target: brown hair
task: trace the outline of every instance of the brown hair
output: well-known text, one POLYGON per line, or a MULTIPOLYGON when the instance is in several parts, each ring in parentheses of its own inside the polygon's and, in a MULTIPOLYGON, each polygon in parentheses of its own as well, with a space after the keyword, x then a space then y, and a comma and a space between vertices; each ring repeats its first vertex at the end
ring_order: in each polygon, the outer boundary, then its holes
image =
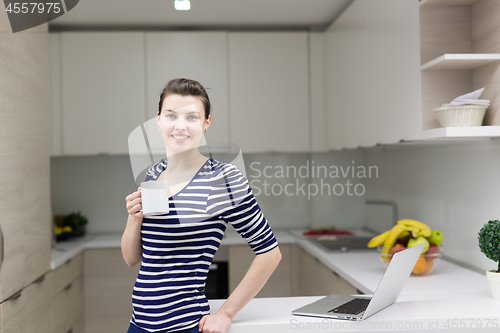
POLYGON ((175 94, 183 96, 195 96, 203 103, 205 111, 205 119, 209 119, 208 118, 211 112, 211 107, 209 98, 204 87, 197 81, 185 78, 177 78, 169 81, 163 89, 160 95, 159 106, 158 113, 161 114, 162 105, 165 98, 170 95, 175 94))

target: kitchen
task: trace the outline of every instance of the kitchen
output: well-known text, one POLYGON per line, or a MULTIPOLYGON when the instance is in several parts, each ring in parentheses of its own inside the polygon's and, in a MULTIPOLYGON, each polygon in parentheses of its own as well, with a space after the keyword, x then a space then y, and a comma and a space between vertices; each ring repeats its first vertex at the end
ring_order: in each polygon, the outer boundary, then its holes
MULTIPOLYGON (((37 27, 13 34, 6 13, 1 18, 0 65, 2 69, 2 142, 2 201, 3 264, 0 271, 2 296, 2 330, 9 332, 33 332, 41 327, 48 332, 120 332, 126 330, 131 314, 131 291, 140 266, 128 267, 121 256, 120 241, 127 219, 124 198, 137 188, 130 165, 127 138, 132 130, 154 116, 158 92, 168 79, 181 76, 194 78, 210 87, 214 121, 206 136, 207 142, 234 142, 243 152, 246 174, 258 202, 278 240, 283 257, 280 265, 261 292, 237 315, 229 332, 243 332, 249 323, 284 331, 302 328, 297 322, 322 322, 318 319, 292 317, 290 311, 329 293, 373 293, 384 270, 375 252, 327 253, 300 236, 302 231, 334 225, 339 229, 369 229, 378 234, 392 227, 394 209, 389 205, 366 205, 367 200, 395 201, 398 217, 420 220, 444 233, 443 259, 429 276, 411 276, 398 302, 372 320, 415 320, 434 317, 431 301, 442 307, 465 297, 483 313, 441 312, 448 318, 490 318, 500 307, 492 298, 484 272, 497 266, 478 250, 478 232, 484 224, 498 216, 497 166, 499 145, 498 90, 498 60, 475 68, 445 71, 421 70, 421 65, 448 53, 499 53, 497 23, 481 26, 479 16, 486 22, 500 10, 495 0, 461 1, 459 6, 449 6, 449 1, 342 0, 317 2, 314 7, 298 1, 225 8, 227 1, 198 3, 192 0, 189 12, 176 12, 171 3, 152 2, 148 11, 130 7, 111 19, 112 3, 99 2, 101 10, 89 1, 79 3, 65 15, 37 27), (481 128, 440 128, 432 109, 458 96, 486 86, 482 98, 492 100, 481 128), (67 214, 80 210, 88 219, 86 236, 52 246, 52 214, 67 214), (291 305, 279 314, 264 309, 283 307, 283 303, 260 305, 267 296, 291 305), (303 265, 319 272, 316 280, 308 282, 303 265), (347 168, 372 170, 371 175, 346 172, 347 168), (414 303, 420 308, 409 316, 400 314, 414 303), (448 286, 442 281, 455 275, 461 276, 448 286), (459 285, 464 293, 443 289, 459 285), (340 170, 336 177, 331 172, 332 165, 340 170), (446 301, 440 298, 444 292, 452 296, 446 301)), ((229 264, 228 283, 232 291, 249 267, 253 255, 244 240, 229 226, 216 259, 229 264)), ((221 301, 211 301, 212 312, 217 310, 221 301)))

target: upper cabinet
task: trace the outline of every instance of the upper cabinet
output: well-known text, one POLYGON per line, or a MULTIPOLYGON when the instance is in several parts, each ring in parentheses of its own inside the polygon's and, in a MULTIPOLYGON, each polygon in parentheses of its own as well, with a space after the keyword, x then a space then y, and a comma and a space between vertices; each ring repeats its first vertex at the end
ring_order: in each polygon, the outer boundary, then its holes
POLYGON ((180 77, 195 79, 207 88, 212 107, 212 123, 206 135, 207 143, 230 142, 238 144, 244 153, 273 151, 287 152, 326 151, 324 117, 323 34, 313 34, 310 41, 308 32, 241 33, 237 32, 214 31, 210 32, 87 32, 51 34, 51 95, 52 133, 51 150, 52 156, 65 155, 128 154, 127 140, 131 130, 157 115, 160 92, 169 80, 180 77), (308 55, 309 42, 315 62, 313 67, 308 55), (315 90, 311 95, 310 79, 315 90), (314 111, 311 115, 311 104, 314 111))
POLYGON ((62 155, 92 155, 104 153, 113 154, 128 154, 128 134, 146 120, 145 113, 146 108, 145 93, 145 38, 143 32, 101 32, 97 33, 87 32, 70 32, 61 34, 60 47, 60 88, 62 116, 60 125, 62 136, 62 155))
POLYGON ((496 0, 421 0, 420 5, 420 43, 422 108, 421 112, 422 134, 422 139, 464 137, 479 137, 500 136, 500 98, 498 94, 500 87, 500 2, 496 0), (491 100, 490 104, 481 127, 447 128, 440 128, 436 118, 432 110, 444 103, 448 103, 456 97, 478 89, 486 88, 481 98, 491 100))
POLYGON ((229 105, 230 115, 229 129, 232 142, 238 144, 244 153, 261 152, 304 152, 310 150, 310 139, 311 127, 309 97, 308 54, 308 34, 304 32, 230 32, 229 37, 229 105))
POLYGON ((329 149, 353 148, 390 143, 419 138, 420 130, 419 112, 420 114, 418 7, 418 1, 384 0, 355 0, 344 12, 325 32, 327 89, 327 141, 329 149))
POLYGON ((146 87, 147 105, 146 114, 147 120, 155 117, 158 110, 160 92, 169 80, 182 77, 197 80, 205 87, 210 98, 212 122, 209 129, 205 135, 207 142, 228 142, 229 138, 228 110, 227 59, 227 32, 147 32, 146 37, 146 87))

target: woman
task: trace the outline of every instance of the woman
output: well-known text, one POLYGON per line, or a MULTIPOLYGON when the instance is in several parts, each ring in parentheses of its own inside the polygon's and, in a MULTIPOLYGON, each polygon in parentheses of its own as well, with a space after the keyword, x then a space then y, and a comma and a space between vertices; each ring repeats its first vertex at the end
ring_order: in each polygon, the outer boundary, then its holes
POLYGON ((166 145, 167 161, 163 160, 154 164, 147 173, 146 181, 161 179, 166 180, 169 187, 169 214, 145 218, 141 211, 141 189, 126 197, 129 216, 121 242, 122 253, 125 261, 131 267, 142 261, 141 268, 135 284, 132 297, 133 313, 128 333, 147 332, 227 332, 236 313, 246 305, 262 288, 280 261, 281 255, 274 235, 262 213, 244 176, 231 163, 224 163, 201 155, 197 148, 203 133, 211 125, 210 102, 206 91, 197 81, 185 79, 174 79, 167 83, 160 96, 157 123, 166 145), (244 278, 215 314, 210 314, 208 302, 203 292, 209 267, 219 246, 228 223, 232 225, 251 247, 256 256, 244 278))

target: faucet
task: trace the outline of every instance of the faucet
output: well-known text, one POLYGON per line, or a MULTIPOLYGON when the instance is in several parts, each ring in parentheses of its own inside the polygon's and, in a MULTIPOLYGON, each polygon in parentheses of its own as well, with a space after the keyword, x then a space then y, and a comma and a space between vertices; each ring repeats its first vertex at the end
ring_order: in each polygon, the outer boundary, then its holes
POLYGON ((385 200, 371 199, 367 199, 365 203, 371 205, 387 205, 392 207, 392 213, 393 225, 396 225, 399 218, 398 217, 398 210, 396 202, 393 200, 385 200))

